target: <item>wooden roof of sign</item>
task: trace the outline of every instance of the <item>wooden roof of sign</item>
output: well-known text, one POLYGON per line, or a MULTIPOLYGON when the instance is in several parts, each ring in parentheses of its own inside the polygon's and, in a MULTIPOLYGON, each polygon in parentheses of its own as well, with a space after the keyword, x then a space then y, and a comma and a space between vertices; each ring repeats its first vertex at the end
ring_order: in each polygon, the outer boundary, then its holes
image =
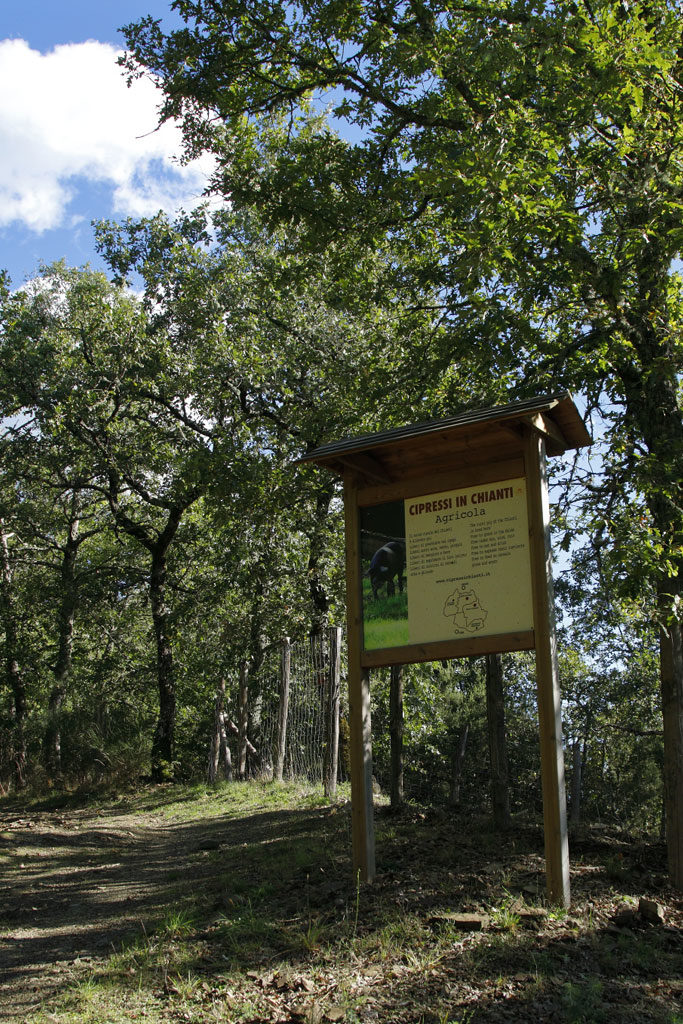
POLYGON ((592 439, 570 395, 566 391, 507 405, 465 412, 446 419, 398 428, 322 445, 302 458, 300 462, 313 462, 341 475, 350 470, 370 481, 388 483, 412 477, 423 477, 449 463, 456 462, 463 467, 478 465, 485 461, 498 462, 518 455, 522 449, 524 425, 529 426, 545 436, 547 455, 553 456, 591 444, 592 439))

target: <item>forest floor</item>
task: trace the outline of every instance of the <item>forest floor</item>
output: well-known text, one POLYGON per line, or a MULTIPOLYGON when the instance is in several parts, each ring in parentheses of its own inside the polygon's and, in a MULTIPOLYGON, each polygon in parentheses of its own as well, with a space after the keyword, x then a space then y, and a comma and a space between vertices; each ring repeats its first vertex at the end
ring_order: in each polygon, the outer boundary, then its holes
POLYGON ((601 827, 585 828, 571 838, 572 907, 569 912, 546 907, 541 825, 518 821, 506 836, 496 835, 484 817, 409 806, 397 815, 379 806, 376 815, 378 875, 373 885, 354 884, 350 861, 350 809, 347 801, 327 805, 317 790, 250 782, 208 788, 169 786, 95 803, 65 796, 27 803, 0 799, 0 1019, 17 1024, 120 1024, 131 1022, 195 1024, 320 1024, 336 1020, 352 1024, 453 1024, 466 1022, 683 1022, 683 903, 666 882, 663 846, 601 827))

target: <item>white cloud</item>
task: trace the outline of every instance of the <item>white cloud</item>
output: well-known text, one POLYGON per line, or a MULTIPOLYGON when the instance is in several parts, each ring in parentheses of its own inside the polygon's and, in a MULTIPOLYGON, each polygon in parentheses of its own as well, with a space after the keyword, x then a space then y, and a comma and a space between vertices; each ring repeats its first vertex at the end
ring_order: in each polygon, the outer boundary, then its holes
POLYGON ((128 89, 116 60, 119 50, 96 41, 59 46, 44 56, 22 40, 2 40, 0 46, 0 227, 17 221, 37 232, 64 225, 71 218, 67 207, 84 180, 111 189, 111 214, 145 216, 163 209, 170 213, 182 206, 189 208, 200 196, 210 169, 209 161, 197 161, 183 168, 172 161, 182 148, 177 128, 169 123, 156 131, 159 95, 151 82, 142 79, 128 89))

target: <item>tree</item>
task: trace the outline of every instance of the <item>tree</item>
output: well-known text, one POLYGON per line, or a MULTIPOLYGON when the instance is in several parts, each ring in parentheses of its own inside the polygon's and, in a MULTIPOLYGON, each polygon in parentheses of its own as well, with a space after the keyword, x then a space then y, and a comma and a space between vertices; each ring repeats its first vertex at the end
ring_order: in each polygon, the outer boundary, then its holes
MULTIPOLYGON (((189 672, 212 694, 219 678, 247 660, 256 666, 266 646, 288 633, 322 628, 340 592, 344 569, 333 542, 342 515, 334 486, 316 470, 293 467, 297 456, 353 424, 374 427, 386 406, 399 410, 400 379, 387 388, 389 356, 414 344, 430 313, 415 313, 410 331, 395 317, 376 308, 367 290, 342 307, 340 282, 331 285, 325 270, 289 289, 299 259, 288 232, 268 232, 257 218, 218 213, 210 224, 201 212, 172 224, 164 218, 99 227, 98 239, 116 279, 58 266, 47 268, 34 286, 7 297, 3 310, 2 411, 10 416, 23 409, 26 427, 11 439, 19 478, 18 441, 34 446, 42 487, 48 487, 48 450, 59 453, 61 480, 71 479, 75 465, 86 467, 84 488, 105 508, 124 563, 130 557, 140 580, 140 553, 147 558, 145 577, 157 654, 158 721, 153 753, 154 775, 161 778, 173 762, 178 686, 190 695, 189 672), (125 282, 134 276, 144 286, 141 300, 125 291, 125 282)), ((367 283, 373 285, 381 259, 366 259, 367 283)), ((54 516, 42 533, 56 539, 54 516)), ((62 545, 71 550, 77 541, 75 534, 62 545)))
MULTIPOLYGON (((30 410, 34 415, 31 429, 55 443, 62 442, 65 464, 86 460, 91 470, 86 487, 106 500, 116 527, 148 552, 148 589, 156 643, 159 714, 152 752, 153 777, 163 779, 173 768, 176 713, 172 615, 168 600, 168 556, 186 511, 198 500, 227 457, 223 429, 233 430, 232 410, 209 424, 189 409, 197 383, 198 353, 180 352, 177 338, 172 340, 164 329, 152 330, 135 298, 108 284, 102 275, 55 266, 47 269, 33 291, 16 293, 6 302, 3 337, 3 412, 12 415, 30 410)), ((60 642, 52 704, 62 700, 64 675, 69 669, 74 603, 73 561, 79 542, 73 515, 63 549, 60 642)))
POLYGON ((13 534, 6 532, 4 521, 0 517, 0 609, 4 634, 4 682, 11 695, 12 701, 12 760, 14 779, 18 788, 22 788, 25 782, 26 758, 26 741, 27 693, 19 660, 18 647, 18 633, 13 586, 13 571, 9 543, 13 534))
POLYGON ((438 329, 429 307, 405 312, 391 300, 394 293, 386 288, 387 254, 367 254, 362 258, 363 288, 352 273, 346 278, 333 274, 334 256, 323 256, 311 266, 302 255, 296 230, 269 229, 254 211, 237 215, 220 210, 203 229, 199 217, 172 225, 160 217, 147 221, 98 226, 101 250, 120 281, 137 274, 144 282, 150 315, 156 320, 169 316, 186 337, 213 333, 214 373, 201 387, 205 415, 210 418, 227 378, 238 392, 240 409, 255 439, 269 455, 262 460, 261 472, 252 466, 246 486, 259 479, 251 499, 272 518, 283 513, 308 538, 307 577, 311 631, 324 630, 333 597, 339 590, 339 561, 330 558, 330 541, 341 520, 337 486, 327 475, 311 468, 293 470, 294 459, 324 442, 352 431, 372 430, 405 416, 406 406, 413 406, 418 416, 424 401, 425 378, 414 370, 418 353, 427 353, 429 336, 438 329), (228 376, 220 370, 226 339, 240 354, 228 376), (281 513, 274 506, 269 492, 276 488, 281 513), (390 308, 384 309, 376 299, 381 290, 390 308))
MULTIPOLYGON (((165 37, 150 18, 128 28, 128 73, 151 73, 164 93, 163 117, 182 117, 189 153, 210 149, 220 158, 213 186, 238 204, 257 204, 274 221, 297 222, 309 249, 326 248, 341 230, 362 249, 387 238, 396 256, 396 282, 408 302, 417 302, 426 283, 438 296, 445 327, 437 346, 452 367, 467 358, 517 396, 561 385, 583 390, 590 403, 609 409, 611 444, 625 456, 610 466, 605 493, 616 495, 622 507, 639 496, 644 519, 636 561, 642 585, 656 595, 652 615, 660 630, 668 850, 671 877, 683 887, 683 641, 680 621, 683 449, 679 380, 681 369, 681 285, 673 268, 682 246, 683 130, 679 113, 683 64, 680 12, 670 0, 562 0, 556 4, 478 0, 470 4, 389 0, 380 4, 315 2, 285 7, 271 0, 177 0, 187 26, 165 37), (327 96, 334 116, 352 126, 360 139, 347 143, 304 109, 327 96)), ((450 397, 444 384, 432 386, 433 404, 450 397)), ((622 554, 625 577, 633 574, 629 549, 622 554)), ((619 526, 608 520, 604 535, 613 542, 619 526)))

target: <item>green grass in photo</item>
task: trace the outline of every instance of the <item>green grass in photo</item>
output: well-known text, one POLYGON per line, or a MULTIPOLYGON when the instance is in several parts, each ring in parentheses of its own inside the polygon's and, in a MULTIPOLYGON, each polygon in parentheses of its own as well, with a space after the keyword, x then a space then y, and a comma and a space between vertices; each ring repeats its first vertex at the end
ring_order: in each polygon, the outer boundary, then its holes
POLYGON ((366 650, 373 650, 387 647, 402 646, 409 643, 408 624, 407 620, 387 619, 389 620, 374 620, 364 625, 364 645, 366 650))
POLYGON ((364 647, 368 650, 405 645, 409 643, 408 621, 408 602, 406 588, 401 594, 396 587, 396 593, 392 595, 379 594, 377 598, 373 597, 370 581, 366 578, 363 583, 364 647))

